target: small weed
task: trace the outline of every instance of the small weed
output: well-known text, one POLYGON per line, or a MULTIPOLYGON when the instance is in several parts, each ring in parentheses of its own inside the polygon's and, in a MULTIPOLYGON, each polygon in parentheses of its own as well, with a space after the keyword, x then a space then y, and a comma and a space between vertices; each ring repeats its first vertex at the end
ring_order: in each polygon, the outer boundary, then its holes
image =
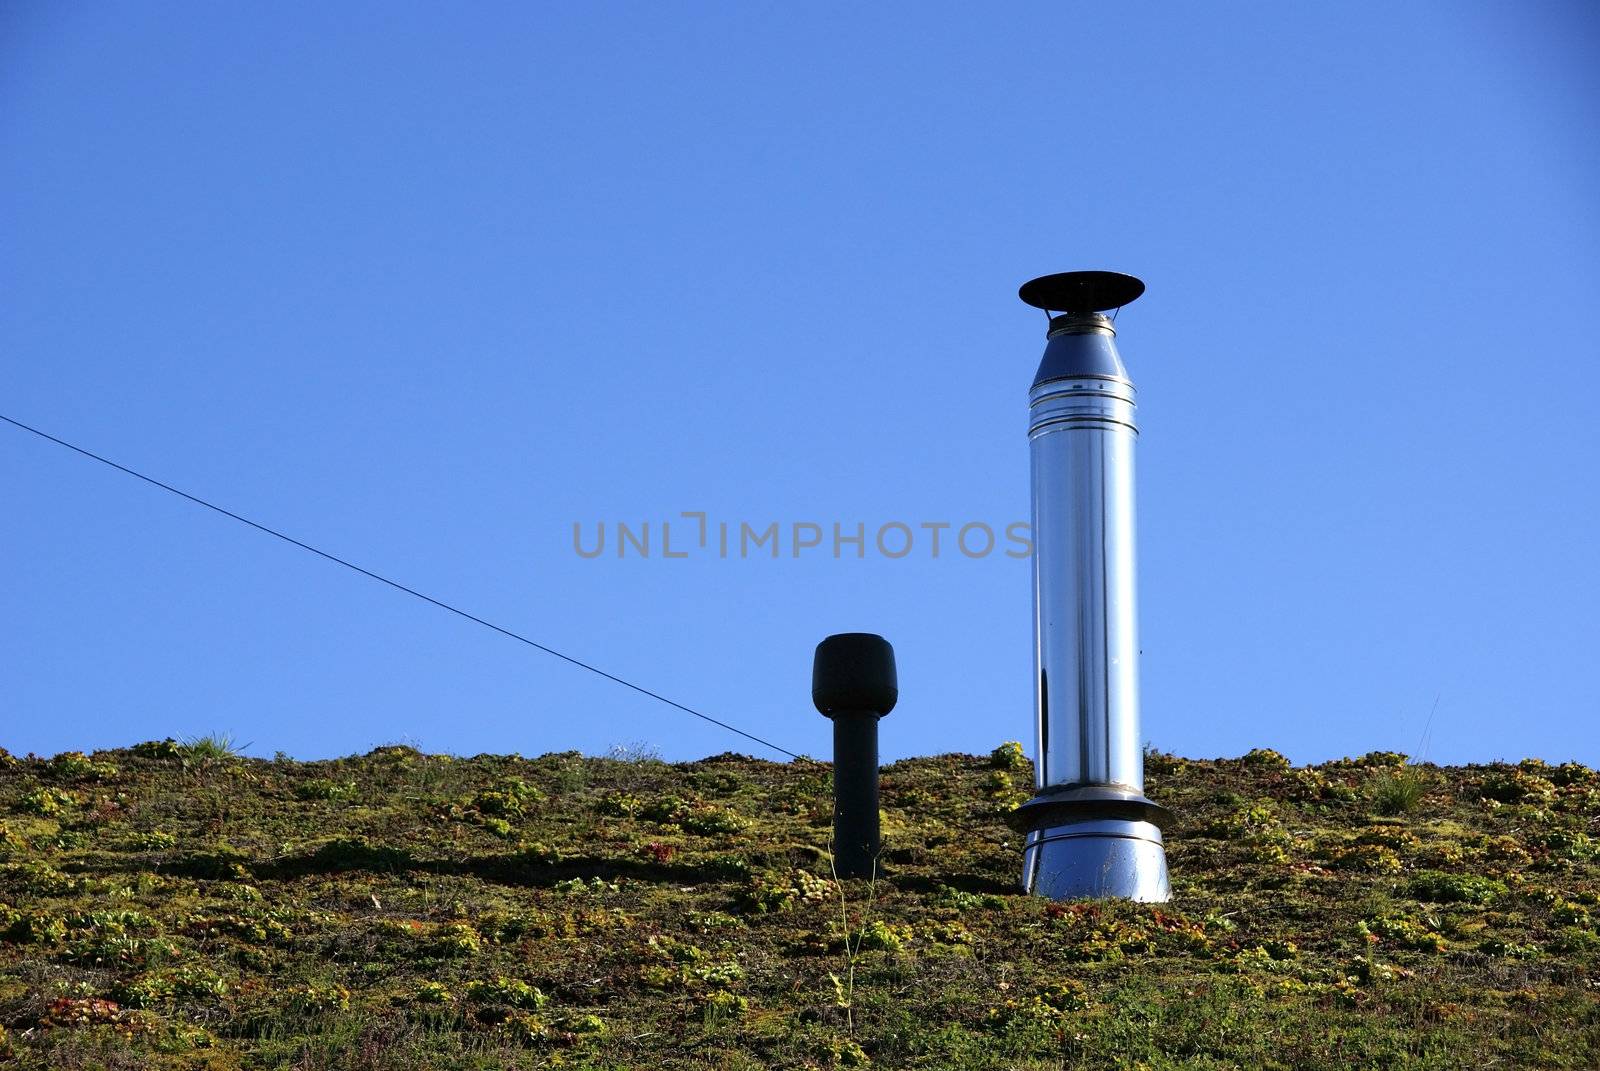
POLYGON ((1552 921, 1562 925, 1575 925, 1587 927, 1591 925, 1591 914, 1588 906, 1569 900, 1558 898, 1551 904, 1550 914, 1552 921))
POLYGON ((1414 972, 1396 965, 1382 963, 1363 955, 1357 955, 1346 964, 1345 973, 1346 979, 1357 985, 1368 986, 1411 977, 1414 972))
POLYGON ((115 763, 96 761, 78 751, 68 751, 55 756, 48 765, 49 772, 57 776, 73 779, 104 780, 116 777, 119 771, 115 763))
POLYGON ((751 827, 749 821, 730 811, 715 807, 702 807, 679 819, 677 824, 687 832, 707 836, 730 836, 745 832, 751 827))
POLYGON ((1390 947, 1429 952, 1443 952, 1446 946, 1442 937, 1427 926, 1414 920, 1398 916, 1380 916, 1358 922, 1356 929, 1358 936, 1370 943, 1380 943, 1390 947))
POLYGON ((713 990, 702 997, 700 1002, 703 1015, 703 1023, 707 1029, 713 1029, 721 1022, 741 1017, 747 1012, 749 1005, 746 997, 723 990, 713 990))
POLYGON ((654 745, 643 741, 630 742, 613 744, 607 751, 604 757, 613 761, 632 763, 658 763, 662 761, 660 749, 654 745))
MULTIPOLYGON (((858 961, 870 929, 881 944, 899 946, 898 935, 882 925, 881 921, 868 918, 876 900, 877 882, 877 864, 875 859, 871 876, 867 882, 867 895, 858 910, 858 926, 853 930, 845 882, 840 879, 836 869, 832 869, 833 880, 832 884, 839 901, 840 925, 845 971, 843 977, 830 972, 829 977, 833 985, 836 1004, 845 1011, 847 1024, 853 1035, 855 1028, 855 985, 858 961)), ((830 868, 834 868, 834 856, 830 845, 829 858, 830 868)))
POLYGON ((571 1018, 565 1021, 564 1025, 567 1031, 580 1037, 594 1038, 605 1035, 609 1029, 606 1023, 600 1016, 592 1014, 583 1014, 571 1018))
POLYGON ((1328 856, 1331 866, 1337 869, 1386 874, 1399 873, 1403 868, 1403 862, 1394 849, 1385 845, 1368 843, 1355 843, 1332 848, 1328 856))
POLYGON ((802 902, 822 902, 834 889, 837 884, 798 869, 783 877, 767 876, 752 878, 739 895, 738 906, 748 913, 762 914, 787 911, 802 902))
POLYGON ((1558 829, 1539 835, 1537 844, 1549 857, 1570 862, 1582 862, 1594 858, 1597 852, 1594 840, 1586 833, 1574 830, 1558 829))
POLYGON ((475 928, 465 923, 452 923, 444 926, 434 935, 427 948, 434 955, 446 958, 461 958, 477 956, 483 952, 483 939, 475 928))
POLYGON ((618 892, 621 885, 617 882, 608 882, 596 876, 586 880, 576 877, 555 883, 552 887, 553 891, 571 896, 592 895, 618 892))
POLYGON ((990 764, 998 770, 1023 770, 1029 768, 1030 763, 1022 744, 1017 741, 1007 741, 994 749, 990 755, 990 764))
POLYGON ((938 905, 953 908, 964 913, 980 910, 1003 910, 1007 904, 1004 898, 990 894, 976 894, 957 889, 949 886, 941 885, 935 891, 933 902, 938 905))
POLYGON ((500 976, 490 980, 476 980, 469 983, 466 990, 467 999, 477 1003, 498 1004, 519 1008, 538 1010, 548 1004, 548 997, 539 988, 517 979, 500 976))
POLYGON ((1239 846, 1248 862, 1280 864, 1289 862, 1293 839, 1283 825, 1275 809, 1267 803, 1257 802, 1236 809, 1206 830, 1207 835, 1232 842, 1239 846))
POLYGON ((900 951, 912 939, 913 931, 909 925, 890 923, 879 919, 870 921, 861 928, 856 943, 859 950, 900 951))
POLYGON ((328 983, 311 983, 291 987, 285 992, 287 1006, 298 1012, 313 1014, 347 1010, 350 1004, 350 992, 344 986, 328 983))
POLYGON ((709 933, 723 930, 743 928, 746 924, 744 920, 736 916, 720 912, 711 912, 702 914, 691 914, 688 918, 689 924, 700 933, 709 933))
POLYGON ((1592 785, 1600 780, 1600 773, 1578 762, 1565 762, 1548 770, 1546 776, 1553 784, 1563 787, 1577 785, 1592 785))
POLYGON ((409 998, 412 1003, 423 1005, 444 1005, 453 1003, 455 997, 452 991, 443 983, 433 980, 421 980, 413 987, 409 998))
POLYGON ((1447 873, 1435 871, 1423 871, 1416 875, 1407 886, 1407 892, 1418 900, 1448 903, 1485 904, 1505 895, 1508 889, 1502 881, 1473 875, 1447 873))
POLYGON ((66 791, 48 788, 38 788, 24 795, 19 802, 18 809, 25 813, 46 817, 58 815, 76 806, 78 802, 77 797, 66 791))
POLYGON ((295 785, 292 791, 295 798, 305 801, 331 801, 350 797, 356 795, 357 787, 354 781, 336 781, 326 778, 312 778, 295 785))
POLYGON ((588 784, 589 776, 587 767, 583 765, 579 756, 574 752, 569 754, 572 758, 564 757, 548 775, 548 783, 557 794, 570 795, 582 791, 588 784))
POLYGON ((664 864, 670 861, 676 853, 676 849, 672 844, 656 841, 651 841, 643 846, 640 850, 641 855, 657 864, 664 864))
POLYGON ((645 806, 643 801, 632 795, 620 792, 610 792, 600 798, 594 807, 599 814, 609 817, 630 818, 641 814, 645 806))
POLYGON ((70 876, 46 862, 31 860, 27 862, 0 864, 0 878, 6 884, 26 893, 47 897, 62 897, 76 894, 85 890, 85 881, 80 877, 70 876))
POLYGON ((1268 748, 1255 748, 1243 755, 1239 761, 1244 765, 1257 767, 1270 770, 1288 771, 1292 765, 1287 758, 1275 750, 1268 748))
MULTIPOLYGON (((57 915, 37 912, 11 913, 5 929, 0 935, 7 941, 15 944, 54 945, 64 939, 67 933, 66 921, 57 915)), ((0 913, 0 922, 7 922, 6 915, 0 913)))
POLYGON ((871 1059, 860 1044, 849 1038, 830 1037, 819 1054, 834 1067, 866 1067, 871 1065, 871 1059))
POLYGON ((1321 769, 1301 768, 1292 771, 1291 780, 1293 786, 1291 798, 1304 801, 1323 801, 1339 803, 1355 800, 1358 794, 1356 788, 1343 780, 1331 778, 1321 769))
POLYGON ((142 974, 120 985, 116 991, 117 999, 125 1006, 135 1008, 156 1008, 175 999, 202 1000, 216 1000, 226 995, 229 987, 222 977, 202 966, 184 966, 142 974))
POLYGON ((1479 786, 1480 794, 1486 799, 1501 803, 1517 803, 1539 805, 1551 803, 1555 796, 1555 786, 1550 780, 1536 773, 1532 773, 1517 767, 1496 769, 1484 777, 1479 786))
POLYGON ((1477 949, 1482 954, 1496 958, 1529 959, 1537 958, 1542 952, 1537 945, 1510 942, 1500 938, 1486 938, 1478 944, 1477 949))
POLYGON ((181 759, 184 754, 184 748, 178 742, 171 738, 167 738, 159 741, 149 741, 137 744, 130 749, 133 754, 141 758, 158 759, 181 759))
POLYGON ((530 1046, 546 1040, 551 1036, 551 1028, 542 1018, 526 1013, 519 1013, 508 1017, 500 1024, 500 1028, 512 1041, 525 1046, 530 1046))
POLYGON ((494 789, 481 791, 473 798, 469 806, 482 815, 510 819, 521 819, 532 805, 544 799, 544 792, 520 779, 511 778, 503 781, 494 789))
POLYGON ((1403 767, 1407 764, 1409 756, 1401 752, 1380 750, 1366 753, 1351 760, 1347 760, 1350 765, 1362 768, 1403 767))
POLYGON ((666 825, 677 824, 691 815, 697 806, 694 802, 670 793, 653 799, 642 806, 638 813, 642 817, 650 821, 666 825))
POLYGON ((1014 791, 1015 787, 1010 775, 1003 769, 997 769, 992 771, 984 778, 982 786, 986 794, 994 797, 1010 795, 1014 791))
POLYGON ((1146 742, 1143 753, 1144 767, 1148 776, 1162 777, 1180 773, 1188 767, 1189 763, 1186 759, 1161 750, 1146 742))

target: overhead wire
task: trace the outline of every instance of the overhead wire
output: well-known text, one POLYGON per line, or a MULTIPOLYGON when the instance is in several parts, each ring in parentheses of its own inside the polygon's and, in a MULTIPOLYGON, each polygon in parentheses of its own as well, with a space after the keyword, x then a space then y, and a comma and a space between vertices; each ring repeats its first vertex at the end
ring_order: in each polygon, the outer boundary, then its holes
POLYGON ((514 640, 580 668, 793 759, 800 759, 800 755, 763 738, 603 669, 361 566, 124 465, 1 413, 0 419, 20 429, 264 533, 514 640))

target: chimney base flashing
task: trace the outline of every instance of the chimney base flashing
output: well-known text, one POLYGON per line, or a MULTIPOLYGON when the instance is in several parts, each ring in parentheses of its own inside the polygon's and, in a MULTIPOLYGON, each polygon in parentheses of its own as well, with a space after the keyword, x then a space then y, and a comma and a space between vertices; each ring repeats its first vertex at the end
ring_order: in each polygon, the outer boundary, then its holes
POLYGON ((1116 819, 1153 824, 1160 829, 1171 820, 1171 812, 1130 787, 1106 784, 1054 786, 1044 790, 1007 816, 1008 825, 1019 832, 1029 832, 1046 826, 1070 823, 1096 818, 1116 819))
POLYGON ((1148 903, 1163 903, 1172 897, 1163 840, 1159 828, 1151 822, 1116 818, 1087 818, 1083 820, 1036 828, 1029 832, 1023 851, 1023 885, 1025 892, 1058 900, 1116 898, 1148 903))

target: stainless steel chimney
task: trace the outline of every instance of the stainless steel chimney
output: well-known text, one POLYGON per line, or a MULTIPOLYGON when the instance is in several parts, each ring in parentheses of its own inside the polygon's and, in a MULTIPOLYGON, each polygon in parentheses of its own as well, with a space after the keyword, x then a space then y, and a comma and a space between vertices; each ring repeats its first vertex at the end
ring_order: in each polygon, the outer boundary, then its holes
POLYGON ((1167 812, 1144 796, 1139 714, 1134 501, 1135 390, 1116 350, 1113 321, 1102 313, 1134 301, 1146 289, 1140 279, 1114 272, 1078 271, 1035 278, 1019 290, 1023 302, 1046 311, 1049 322, 1045 352, 1030 392, 1030 418, 1036 737, 1036 796, 1013 814, 1013 825, 1025 834, 1022 883, 1027 891, 1059 900, 1104 896, 1159 903, 1171 897, 1161 826, 1167 812))

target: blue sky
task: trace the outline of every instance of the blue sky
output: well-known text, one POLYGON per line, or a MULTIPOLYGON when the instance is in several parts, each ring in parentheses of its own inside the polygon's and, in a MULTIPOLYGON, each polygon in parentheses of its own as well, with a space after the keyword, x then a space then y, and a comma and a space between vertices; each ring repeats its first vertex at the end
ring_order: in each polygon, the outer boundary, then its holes
MULTIPOLYGON (((830 631, 880 631, 897 646, 903 699, 882 728, 887 757, 984 748, 1030 735, 1028 563, 999 555, 794 557, 580 558, 572 524, 659 523, 689 511, 751 525, 1015 522, 1027 513, 1026 389, 1043 344, 1043 318, 1013 296, 1029 276, 1091 266, 1140 274, 1150 291, 1119 318, 1119 345, 1140 390, 1140 535, 1145 737, 1180 754, 1212 757, 1270 745, 1303 762, 1393 747, 1446 763, 1532 756, 1600 763, 1595 296, 1600 286, 1600 18, 1590 3, 872 5, 69 5, 17 2, 0 13, 0 410, 803 752, 826 755, 829 725, 809 706, 810 651, 830 631)), ((0 746, 42 753, 228 730, 263 755, 332 756, 403 739, 433 751, 538 753, 642 741, 677 759, 748 747, 735 737, 0 425, 0 746)))

